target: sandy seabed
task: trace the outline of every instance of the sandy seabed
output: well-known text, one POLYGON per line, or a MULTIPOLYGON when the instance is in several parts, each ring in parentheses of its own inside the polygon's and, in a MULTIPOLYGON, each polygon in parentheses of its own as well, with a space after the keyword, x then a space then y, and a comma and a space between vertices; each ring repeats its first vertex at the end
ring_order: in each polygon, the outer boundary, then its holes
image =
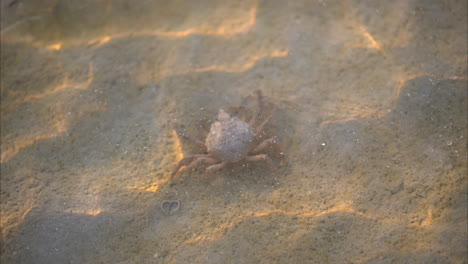
POLYGON ((128 1, 1 0, 1 263, 467 263, 467 37, 467 1, 406 0, 386 1, 266 1, 256 0, 234 1, 128 1), (266 132, 277 136, 286 158, 281 160, 269 149, 280 170, 275 176, 263 162, 233 164, 208 176, 203 169, 182 173, 171 181, 170 174, 182 156, 203 151, 178 137, 171 127, 175 123, 183 125, 187 133, 202 139, 219 109, 242 105, 247 109, 255 109, 254 90, 262 90, 267 110, 278 109, 266 132), (162 201, 179 201, 180 209, 167 216, 161 209, 162 201))

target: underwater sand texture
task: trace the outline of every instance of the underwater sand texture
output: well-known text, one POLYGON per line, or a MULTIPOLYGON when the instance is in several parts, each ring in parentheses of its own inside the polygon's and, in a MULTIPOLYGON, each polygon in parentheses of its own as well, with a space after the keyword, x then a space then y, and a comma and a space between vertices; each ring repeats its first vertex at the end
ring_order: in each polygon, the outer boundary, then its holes
POLYGON ((211 1, 126 1, 1 0, 1 187, 1 263, 467 263, 467 132, 467 1, 429 1, 413 0, 381 1, 211 1), (264 93, 266 110, 279 109, 266 132, 278 136, 287 158, 275 176, 263 162, 233 164, 209 176, 202 169, 181 173, 171 182, 170 173, 182 156, 203 151, 177 136, 170 124, 182 124, 188 133, 202 139, 206 132, 199 126, 212 123, 218 110, 244 104, 252 112, 255 108, 254 93, 258 89, 264 93), (166 201, 178 202, 177 210, 160 206, 166 201))

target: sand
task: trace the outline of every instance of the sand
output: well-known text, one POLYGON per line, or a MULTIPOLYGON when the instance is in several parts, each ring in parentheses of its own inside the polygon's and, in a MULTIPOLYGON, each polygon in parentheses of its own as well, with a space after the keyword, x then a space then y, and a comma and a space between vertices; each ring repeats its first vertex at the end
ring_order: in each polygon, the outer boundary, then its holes
POLYGON ((467 118, 467 1, 254 1, 104 1, 1 1, 1 263, 467 263, 467 118), (277 136, 286 158, 282 162, 272 149, 267 150, 280 169, 275 176, 263 162, 233 164, 209 176, 202 168, 180 174, 171 181, 170 175, 181 157, 204 151, 177 137, 171 125, 182 124, 188 133, 202 140, 218 109, 244 105, 248 114, 255 110, 255 90, 264 92, 266 111, 278 109, 266 133, 277 136), (178 201, 178 210, 160 208, 163 201, 178 201))

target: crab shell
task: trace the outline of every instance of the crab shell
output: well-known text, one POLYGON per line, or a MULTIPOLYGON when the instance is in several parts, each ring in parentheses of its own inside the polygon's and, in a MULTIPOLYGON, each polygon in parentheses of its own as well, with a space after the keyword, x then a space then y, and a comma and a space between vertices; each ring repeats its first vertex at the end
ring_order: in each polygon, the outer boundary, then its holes
POLYGON ((209 154, 214 157, 220 160, 230 162, 238 161, 247 156, 247 155, 250 150, 255 134, 254 130, 246 123, 235 117, 232 117, 222 109, 220 109, 217 117, 217 121, 212 124, 208 135, 206 139, 205 145, 209 154))

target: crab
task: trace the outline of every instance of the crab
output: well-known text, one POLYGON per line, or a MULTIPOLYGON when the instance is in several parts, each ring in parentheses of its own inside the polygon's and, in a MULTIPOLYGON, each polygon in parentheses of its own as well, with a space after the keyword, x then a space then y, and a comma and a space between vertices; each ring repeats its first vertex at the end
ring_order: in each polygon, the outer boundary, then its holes
POLYGON ((254 144, 263 138, 265 134, 264 129, 273 116, 275 110, 266 118, 260 124, 256 125, 263 109, 262 96, 261 92, 257 90, 257 96, 258 108, 248 123, 234 116, 232 116, 222 109, 218 111, 216 120, 211 126, 207 136, 205 142, 184 133, 176 129, 178 135, 206 149, 206 153, 189 155, 181 160, 171 174, 171 180, 178 174, 204 164, 210 165, 205 170, 210 174, 224 167, 230 163, 236 163, 244 161, 252 162, 255 161, 265 161, 273 173, 277 173, 276 165, 268 155, 261 152, 271 146, 277 146, 277 138, 274 136, 263 140, 258 144, 254 144))

